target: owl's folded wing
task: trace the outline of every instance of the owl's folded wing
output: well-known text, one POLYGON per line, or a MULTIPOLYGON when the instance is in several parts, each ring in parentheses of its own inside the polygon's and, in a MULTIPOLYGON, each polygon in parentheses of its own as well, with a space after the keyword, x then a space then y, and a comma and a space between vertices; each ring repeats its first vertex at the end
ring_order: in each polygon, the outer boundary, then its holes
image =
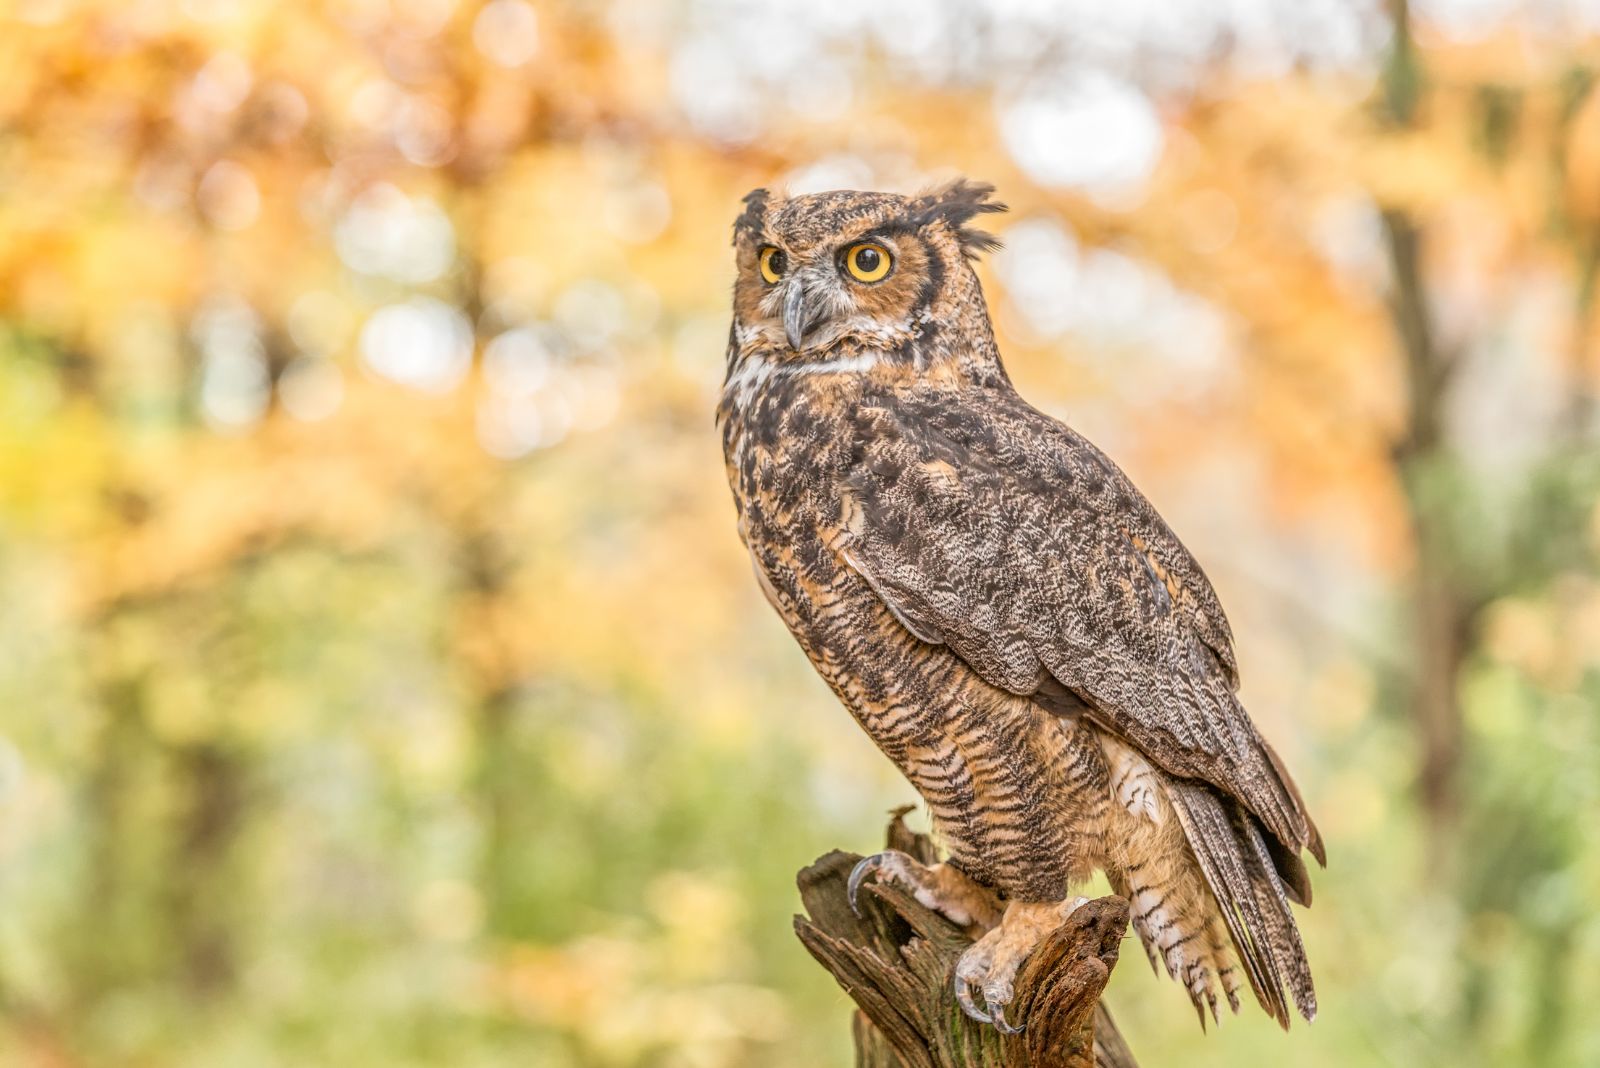
POLYGON ((966 394, 887 398, 856 412, 853 462, 840 503, 838 550, 918 638, 947 645, 990 684, 1049 703, 1052 690, 1069 689, 1103 727, 1125 737, 1170 774, 1209 783, 1244 804, 1282 845, 1286 866, 1306 847, 1323 860, 1321 840, 1283 766, 1255 729, 1235 694, 1237 676, 1229 627, 1205 574, 1122 472, 1078 434, 1004 393, 980 411, 966 394))

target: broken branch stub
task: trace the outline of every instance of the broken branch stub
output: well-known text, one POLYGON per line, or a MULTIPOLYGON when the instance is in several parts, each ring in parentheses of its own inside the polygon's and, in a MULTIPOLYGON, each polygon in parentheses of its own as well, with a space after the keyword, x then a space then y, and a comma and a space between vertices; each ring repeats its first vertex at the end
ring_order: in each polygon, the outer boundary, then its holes
MULTIPOLYGON (((1023 1032, 1009 1036, 965 1016, 956 1002, 951 981, 956 960, 981 931, 962 929, 916 901, 905 889, 889 883, 867 883, 859 894, 860 916, 850 909, 845 884, 859 856, 834 851, 801 872, 797 880, 807 915, 794 918, 800 941, 855 1002, 858 1009, 852 1023, 859 1068, 1138 1068, 1100 999, 1117 957, 1128 919, 1128 903, 1121 897, 1107 896, 1080 906, 1037 947, 1018 975, 1013 1018, 1025 1021, 1023 1032)), ((929 839, 908 830, 897 813, 889 829, 888 844, 930 864, 936 859, 929 839)))

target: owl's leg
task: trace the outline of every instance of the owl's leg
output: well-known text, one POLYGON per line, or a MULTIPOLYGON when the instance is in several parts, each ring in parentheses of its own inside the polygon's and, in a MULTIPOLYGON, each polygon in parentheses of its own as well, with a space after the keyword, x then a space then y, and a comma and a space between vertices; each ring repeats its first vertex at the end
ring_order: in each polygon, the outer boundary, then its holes
POLYGON ((861 884, 870 875, 905 886, 921 904, 938 912, 959 926, 979 925, 988 931, 1000 922, 1002 913, 999 899, 994 893, 948 863, 924 865, 899 850, 888 850, 865 858, 856 864, 848 879, 848 896, 851 907, 858 915, 857 898, 861 884))
POLYGON ((958 960, 955 971, 954 986, 958 1002, 968 1016, 981 1022, 991 1023, 1003 1033, 1016 1033, 1023 1028, 1008 1023, 1004 1010, 1014 997, 1014 980, 1021 965, 1038 944, 1077 908, 1087 902, 1087 898, 1077 897, 1059 902, 1011 902, 1006 907, 1000 924, 967 949, 958 960), (977 987, 985 1002, 986 1010, 975 1006, 972 995, 972 987, 977 987))

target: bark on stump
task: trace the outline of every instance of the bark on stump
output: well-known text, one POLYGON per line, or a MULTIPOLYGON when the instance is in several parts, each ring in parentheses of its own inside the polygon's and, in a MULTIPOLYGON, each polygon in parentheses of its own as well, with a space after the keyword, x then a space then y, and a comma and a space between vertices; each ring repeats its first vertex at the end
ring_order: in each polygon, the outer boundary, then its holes
MULTIPOLYGON (((1008 1036, 965 1017, 955 1000, 951 982, 956 961, 978 932, 961 928, 925 907, 899 886, 872 882, 861 887, 859 917, 849 907, 845 882, 859 855, 833 851, 799 873, 798 886, 808 917, 795 916, 795 928, 801 942, 859 1006, 852 1019, 858 1068, 1138 1068, 1099 997, 1115 964, 1128 919, 1128 903, 1121 897, 1109 896, 1084 904, 1042 942, 1018 974, 1012 1018, 1026 1022, 1022 1033, 1008 1036)), ((889 827, 889 845, 930 863, 937 859, 930 840, 907 830, 898 812, 889 827)))

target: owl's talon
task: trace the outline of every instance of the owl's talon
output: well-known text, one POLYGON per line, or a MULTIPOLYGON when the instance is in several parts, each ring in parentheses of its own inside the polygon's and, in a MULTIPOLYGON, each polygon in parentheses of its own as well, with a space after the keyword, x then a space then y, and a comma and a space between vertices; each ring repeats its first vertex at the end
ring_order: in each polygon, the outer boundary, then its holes
POLYGON ((967 980, 959 972, 955 975, 953 985, 956 998, 964 1014, 970 1018, 980 1023, 990 1023, 994 1020, 990 1015, 977 1007, 973 1001, 971 988, 967 980))
POLYGON ((857 917, 861 917, 862 913, 858 905, 858 897, 860 886, 867 876, 884 864, 885 853, 879 853, 861 859, 851 870, 847 883, 847 897, 850 908, 857 917))
POLYGON ((1048 933, 1056 927, 1076 903, 1056 902, 1012 902, 1007 907, 1000 924, 966 949, 957 961, 953 985, 956 998, 965 1013, 976 1021, 990 1023, 1002 1034, 1017 1034, 1026 1026, 1006 1020, 1005 1011, 1013 1000, 1015 979, 1022 964, 1048 933), (972 987, 981 993, 986 1011, 978 1011, 973 1004, 972 987))
POLYGON ((917 901, 959 926, 977 925, 987 930, 1000 920, 1001 906, 993 891, 977 883, 958 869, 947 863, 925 865, 902 851, 890 849, 857 861, 847 880, 847 898, 852 910, 858 917, 862 915, 859 904, 860 889, 870 876, 880 882, 894 883, 910 891, 917 901))

